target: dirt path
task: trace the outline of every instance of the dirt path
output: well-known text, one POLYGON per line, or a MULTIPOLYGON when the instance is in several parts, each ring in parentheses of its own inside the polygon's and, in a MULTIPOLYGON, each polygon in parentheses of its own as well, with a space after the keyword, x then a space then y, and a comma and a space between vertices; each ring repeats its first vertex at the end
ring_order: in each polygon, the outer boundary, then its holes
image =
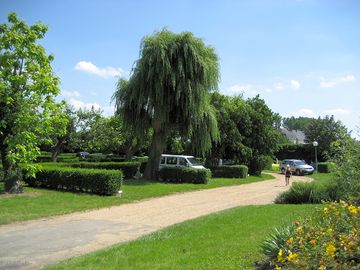
MULTIPOLYGON (((45 265, 57 262, 71 257, 80 255, 118 243, 129 241, 171 225, 201 216, 238 206, 268 204, 273 202, 277 194, 288 189, 284 184, 284 175, 273 174, 276 178, 272 180, 236 186, 218 188, 171 195, 124 205, 44 219, 0 226, 0 269, 37 269, 45 265)), ((309 181, 309 178, 293 176, 293 181, 309 181)))

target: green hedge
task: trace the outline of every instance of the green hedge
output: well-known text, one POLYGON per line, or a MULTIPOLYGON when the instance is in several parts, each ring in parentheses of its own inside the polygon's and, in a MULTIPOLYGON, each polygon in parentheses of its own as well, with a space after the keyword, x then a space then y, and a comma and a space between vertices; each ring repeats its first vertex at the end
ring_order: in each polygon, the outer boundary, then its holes
POLYGON ((82 161, 93 162, 122 162, 126 159, 123 157, 114 155, 96 154, 90 154, 89 156, 83 159, 82 160, 82 161))
POLYGON ((142 165, 138 162, 101 162, 97 163, 93 162, 75 162, 73 163, 41 163, 45 166, 49 166, 77 168, 95 169, 116 170, 120 170, 123 172, 124 178, 128 179, 133 178, 137 171, 137 168, 142 165))
POLYGON ((220 178, 246 178, 248 174, 248 167, 245 165, 224 165, 226 166, 212 167, 210 168, 213 177, 220 178))
POLYGON ((35 177, 27 177, 24 179, 26 183, 33 187, 40 187, 54 189, 62 189, 62 190, 86 192, 103 195, 113 195, 118 193, 122 186, 123 174, 120 170, 106 170, 84 169, 78 168, 56 167, 48 167, 46 166, 37 171, 35 177))
POLYGON ((318 163, 318 172, 321 173, 329 173, 333 171, 335 167, 335 164, 332 162, 320 162, 322 163, 318 163))
POLYGON ((138 162, 105 162, 97 163, 77 162, 79 163, 65 164, 68 166, 74 168, 102 169, 111 170, 120 170, 123 172, 124 178, 128 179, 133 177, 136 173, 138 168, 141 164, 138 162))
POLYGON ((159 177, 160 181, 168 182, 181 183, 193 183, 200 184, 200 183, 204 184, 208 183, 209 178, 211 178, 211 171, 208 169, 185 168, 170 168, 164 167, 166 168, 161 168, 159 172, 159 177))

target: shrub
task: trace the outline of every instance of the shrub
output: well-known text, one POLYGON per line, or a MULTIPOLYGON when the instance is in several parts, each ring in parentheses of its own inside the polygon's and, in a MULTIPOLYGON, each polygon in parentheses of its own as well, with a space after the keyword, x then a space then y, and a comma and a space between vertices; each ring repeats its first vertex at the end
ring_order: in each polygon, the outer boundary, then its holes
POLYGON ((125 179, 133 178, 133 177, 136 173, 138 168, 141 164, 138 162, 102 162, 96 163, 90 162, 92 163, 83 162, 79 162, 77 163, 73 163, 64 165, 74 168, 87 168, 113 170, 122 170, 125 179))
POLYGON ((322 183, 316 182, 305 183, 303 182, 297 182, 293 183, 293 184, 289 190, 282 193, 275 199, 275 203, 282 204, 291 204, 314 203, 320 203, 323 201, 334 201, 340 199, 341 195, 337 188, 336 182, 332 180, 322 183))
POLYGON ((329 173, 334 171, 335 165, 333 162, 320 162, 322 163, 318 163, 318 172, 321 173, 329 173))
POLYGON ((165 167, 166 168, 161 168, 159 172, 159 177, 160 181, 168 182, 181 183, 199 183, 206 184, 211 176, 211 171, 208 169, 185 168, 175 167, 176 168, 171 168, 165 167))
POLYGON ((354 206, 340 200, 340 203, 332 203, 317 210, 314 216, 301 221, 295 221, 291 227, 285 231, 279 230, 268 239, 263 246, 263 252, 267 257, 268 265, 272 266, 272 269, 340 269, 346 270, 357 269, 360 263, 360 207, 354 206))
POLYGON ((217 167, 212 167, 210 168, 213 177, 222 178, 246 178, 248 174, 248 167, 244 165, 226 165, 217 167))
POLYGON ((89 154, 86 158, 81 159, 82 161, 93 162, 121 162, 125 161, 125 158, 122 156, 110 154, 94 153, 93 154, 89 154))
POLYGON ((55 167, 46 166, 37 171, 35 177, 26 177, 25 182, 33 187, 40 187, 54 189, 59 189, 71 191, 76 191, 93 193, 103 195, 112 195, 117 193, 121 189, 123 177, 122 171, 116 170, 105 170, 85 169, 77 168, 55 167))
POLYGON ((260 160, 261 164, 262 170, 270 170, 272 169, 272 165, 274 161, 272 157, 270 156, 261 156, 260 160))
POLYGON ((255 156, 257 155, 253 156, 249 163, 249 172, 251 175, 255 175, 257 176, 261 175, 261 172, 266 169, 270 170, 273 162, 273 160, 270 156, 262 155, 255 156))
POLYGON ((271 169, 271 171, 278 172, 279 172, 279 164, 272 164, 271 169))

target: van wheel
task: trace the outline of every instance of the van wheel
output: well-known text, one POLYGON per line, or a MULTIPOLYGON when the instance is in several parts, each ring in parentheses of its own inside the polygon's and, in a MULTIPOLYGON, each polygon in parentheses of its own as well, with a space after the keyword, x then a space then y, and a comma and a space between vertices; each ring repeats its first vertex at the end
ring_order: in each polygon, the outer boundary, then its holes
POLYGON ((300 170, 298 168, 296 171, 296 175, 300 176, 301 174, 300 170))

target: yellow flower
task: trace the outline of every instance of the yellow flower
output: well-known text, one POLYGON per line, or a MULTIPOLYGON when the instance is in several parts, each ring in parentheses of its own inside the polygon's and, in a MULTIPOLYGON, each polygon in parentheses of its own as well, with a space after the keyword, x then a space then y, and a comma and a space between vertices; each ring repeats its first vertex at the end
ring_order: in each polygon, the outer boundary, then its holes
POLYGON ((287 241, 287 244, 290 245, 293 243, 294 239, 292 236, 291 239, 290 237, 287 241))
POLYGON ((290 262, 292 261, 296 262, 300 259, 298 259, 298 255, 296 253, 292 253, 290 250, 290 254, 287 256, 287 260, 290 262))
POLYGON ((357 214, 358 212, 358 208, 352 205, 348 206, 348 209, 351 214, 357 214))
POLYGON ((277 265, 275 265, 275 270, 281 270, 282 268, 277 265))
POLYGON ((329 210, 326 206, 323 210, 323 212, 326 216, 328 214, 329 210))
POLYGON ((322 265, 317 269, 320 270, 326 270, 326 266, 322 265))
POLYGON ((315 241, 317 240, 313 239, 309 241, 312 246, 315 246, 317 242, 315 241))
POLYGON ((278 254, 277 258, 278 262, 283 262, 284 260, 283 256, 283 252, 281 248, 278 253, 278 254))
POLYGON ((303 233, 303 228, 304 227, 300 226, 296 229, 296 233, 300 234, 303 233))
POLYGON ((329 244, 326 248, 326 254, 329 256, 334 256, 335 252, 336 252, 336 248, 333 244, 329 244))
POLYGON ((331 234, 333 231, 332 227, 331 229, 330 227, 328 230, 327 228, 327 233, 331 234))

